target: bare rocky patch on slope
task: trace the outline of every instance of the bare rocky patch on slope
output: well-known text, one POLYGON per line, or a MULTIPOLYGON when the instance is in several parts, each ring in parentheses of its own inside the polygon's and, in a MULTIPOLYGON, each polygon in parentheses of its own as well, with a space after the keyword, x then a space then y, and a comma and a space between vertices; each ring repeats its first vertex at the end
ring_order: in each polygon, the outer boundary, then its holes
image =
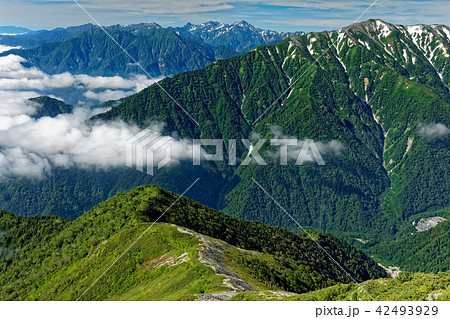
MULTIPOLYGON (((189 234, 199 239, 200 243, 200 248, 198 251, 198 259, 200 262, 214 270, 217 275, 224 276, 223 285, 226 290, 222 292, 207 294, 199 294, 197 300, 226 300, 230 299, 238 293, 246 291, 257 291, 252 284, 244 280, 240 275, 225 267, 225 261, 227 251, 231 246, 226 242, 216 239, 211 238, 184 228, 178 227, 178 232, 189 234)), ((253 254, 259 254, 255 252, 249 252, 253 254)))

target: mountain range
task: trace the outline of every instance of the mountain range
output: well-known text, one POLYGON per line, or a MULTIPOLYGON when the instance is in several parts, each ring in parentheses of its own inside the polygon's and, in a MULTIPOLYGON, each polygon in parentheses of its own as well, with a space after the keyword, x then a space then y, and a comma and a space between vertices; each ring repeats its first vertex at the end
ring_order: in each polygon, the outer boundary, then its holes
POLYGON ((135 35, 130 32, 113 29, 109 30, 109 35, 99 28, 91 28, 87 31, 70 35, 69 39, 59 42, 46 43, 32 49, 16 49, 1 53, 5 56, 11 54, 20 56, 28 60, 30 64, 49 74, 57 74, 67 72, 74 74, 87 74, 93 76, 114 76, 119 75, 125 77, 129 75, 143 73, 137 62, 153 77, 166 76, 203 67, 219 58, 226 58, 235 55, 233 51, 222 48, 214 48, 208 45, 185 39, 168 30, 160 28, 153 28, 144 34, 140 35, 135 35), (134 56, 135 61, 131 60, 116 43, 109 38, 110 34, 125 50, 134 56))
POLYGON ((143 73, 137 62, 153 77, 165 76, 201 68, 218 59, 225 59, 254 48, 259 45, 276 43, 296 33, 279 32, 259 29, 254 27, 246 22, 242 21, 231 25, 227 25, 216 22, 209 22, 195 27, 189 24, 182 28, 163 28, 155 23, 145 23, 129 25, 116 25, 105 28, 115 40, 128 52, 132 55, 134 60, 130 59, 101 29, 91 24, 67 28, 59 28, 49 31, 41 31, 18 36, 8 36, 0 39, 0 44, 21 48, 2 53, 2 56, 13 54, 18 55, 28 60, 30 64, 50 74, 65 73, 110 76, 118 75, 123 76, 134 74, 143 73))
MULTIPOLYGON (((228 158, 223 162, 207 162, 195 167, 190 162, 182 162, 176 169, 166 168, 159 170, 154 177, 129 169, 119 169, 108 172, 92 172, 79 169, 56 170, 45 180, 20 179, 0 184, 0 208, 25 216, 53 214, 74 220, 91 207, 121 191, 130 190, 138 185, 153 184, 181 194, 185 187, 179 181, 201 178, 197 189, 190 193, 190 198, 234 217, 260 222, 298 232, 298 227, 261 188, 265 189, 303 227, 329 233, 344 239, 388 265, 395 265, 407 270, 426 272, 449 271, 450 259, 445 223, 422 234, 416 234, 412 222, 427 217, 450 218, 450 155, 449 140, 450 114, 449 69, 450 27, 441 25, 400 26, 377 20, 368 20, 337 31, 293 35, 277 44, 260 46, 246 53, 213 62, 201 69, 180 73, 159 82, 197 121, 197 126, 156 84, 126 99, 106 113, 96 116, 94 120, 111 121, 120 119, 145 127, 150 120, 165 123, 165 134, 176 132, 179 138, 223 139, 225 151, 229 148, 228 140, 249 138, 255 147, 260 138, 295 138, 300 140, 313 139, 317 144, 326 165, 311 163, 296 166, 290 156, 288 165, 280 165, 275 159, 276 148, 267 144, 259 150, 269 164, 227 166, 228 158), (417 250, 397 254, 401 243, 413 245, 417 250), (433 250, 425 244, 434 238, 433 250)), ((124 41, 166 32, 172 31, 150 26, 143 36, 116 29, 113 34, 124 41)), ((238 144, 237 155, 239 164, 248 156, 248 148, 238 144)), ((95 28, 86 31, 82 36, 102 37, 95 28)), ((58 48, 51 45, 48 55, 58 48)), ((108 52, 116 52, 111 43, 108 52)), ((218 238, 233 244, 229 238, 218 238)), ((99 67, 91 65, 93 73, 99 67)))
POLYGON ((213 46, 220 46, 222 45, 232 49, 240 53, 246 52, 260 45, 269 45, 274 44, 294 35, 301 35, 305 33, 301 32, 279 32, 257 28, 243 20, 232 24, 231 25, 223 23, 211 21, 197 25, 189 23, 182 27, 170 28, 185 38, 189 38, 209 44, 213 46))
POLYGON ((27 33, 34 32, 31 30, 26 28, 10 26, 0 26, 0 37, 5 36, 11 36, 22 35, 27 33))

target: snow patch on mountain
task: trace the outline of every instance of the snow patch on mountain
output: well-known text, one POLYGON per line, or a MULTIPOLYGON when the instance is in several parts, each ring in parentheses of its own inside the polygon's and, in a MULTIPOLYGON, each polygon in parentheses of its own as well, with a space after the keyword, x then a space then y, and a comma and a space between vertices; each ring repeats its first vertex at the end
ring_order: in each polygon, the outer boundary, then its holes
POLYGON ((406 28, 411 37, 411 38, 413 42, 417 47, 421 48, 420 43, 419 45, 419 40, 425 31, 423 27, 419 25, 414 25, 416 26, 406 26, 406 28))
POLYGON ((313 48, 313 43, 318 40, 316 38, 312 38, 310 42, 307 46, 307 48, 309 52, 311 55, 312 56, 314 57, 315 52, 313 48))
POLYGON ((446 35, 448 40, 450 40, 450 31, 447 27, 443 27, 442 30, 445 34, 446 35))
POLYGON ((380 37, 384 37, 385 38, 391 34, 391 32, 392 32, 390 28, 387 24, 380 20, 376 20, 376 24, 378 29, 381 33, 380 32, 380 37))

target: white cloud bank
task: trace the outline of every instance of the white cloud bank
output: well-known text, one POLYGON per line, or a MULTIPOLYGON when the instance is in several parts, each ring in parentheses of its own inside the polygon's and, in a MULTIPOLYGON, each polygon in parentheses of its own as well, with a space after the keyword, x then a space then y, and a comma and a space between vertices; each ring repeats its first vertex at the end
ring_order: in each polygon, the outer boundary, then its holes
POLYGON ((123 165, 124 161, 125 140, 133 135, 133 128, 126 125, 122 122, 106 123, 98 123, 92 127, 84 123, 91 116, 90 112, 82 109, 78 109, 72 114, 61 115, 55 118, 46 117, 36 120, 29 118, 24 118, 5 130, 0 131, 0 177, 18 176, 37 177, 43 177, 45 173, 50 173, 52 167, 108 168, 123 165))
MULTIPOLYGON (((105 110, 88 110, 84 108, 77 108, 72 114, 62 114, 54 118, 46 117, 34 119, 27 115, 7 116, 0 119, 0 179, 21 176, 36 178, 42 178, 51 173, 53 168, 109 169, 119 167, 126 167, 126 149, 127 141, 141 130, 136 126, 127 124, 122 121, 106 122, 98 122, 90 124, 86 121, 96 114, 105 110), (4 120, 9 119, 9 123, 4 120)), ((171 164, 175 164, 182 160, 191 158, 192 150, 192 143, 185 140, 176 140, 171 140, 172 159, 171 164)), ((150 124, 149 129, 156 132, 162 130, 162 125, 150 124)), ((162 158, 164 154, 155 153, 155 158, 162 158)), ((17 104, 21 109, 25 106, 17 104)))
MULTIPOLYGON (((0 57, 0 179, 18 176, 41 178, 50 173, 53 167, 72 168, 70 167, 105 169, 125 166, 126 141, 140 130, 135 126, 128 125, 121 121, 102 123, 87 124, 86 120, 98 113, 106 110, 93 110, 79 107, 71 114, 63 114, 54 118, 46 117, 35 119, 31 116, 36 112, 36 105, 27 99, 44 94, 51 96, 53 90, 75 88, 79 95, 102 102, 125 97, 135 93, 154 83, 143 75, 128 79, 117 77, 92 77, 85 75, 72 75, 68 73, 53 75, 49 75, 36 68, 25 68, 21 63, 26 60, 13 54, 5 57, 0 57)), ((0 50, 5 51, 10 48, 2 46, 0 50)), ((183 148, 184 142, 180 142, 183 148)), ((174 154, 177 155, 177 147, 174 154)))
POLYGON ((132 126, 120 121, 105 123, 97 122, 91 126, 85 122, 94 115, 107 110, 108 109, 98 109, 76 108, 72 114, 62 114, 54 118, 46 117, 35 119, 31 117, 35 111, 35 104, 27 100, 33 93, 28 91, 22 92, 0 91, 0 179, 17 176, 23 176, 40 178, 51 172, 52 167, 61 167, 100 168, 105 169, 125 165, 125 159, 126 141, 139 131, 137 127, 132 126))
POLYGON ((0 43, 0 53, 1 53, 14 49, 19 49, 22 47, 13 47, 2 45, 0 43))
MULTIPOLYGON (((141 90, 153 83, 144 76, 137 76, 131 79, 126 79, 119 77, 92 77, 85 75, 72 75, 68 73, 53 75, 49 75, 36 68, 25 68, 21 63, 26 60, 13 54, 5 57, 0 57, 0 179, 19 176, 42 178, 48 175, 55 168, 81 168, 108 169, 118 167, 125 167, 126 159, 127 141, 141 130, 137 126, 127 124, 122 121, 90 123, 86 121, 96 114, 105 110, 78 107, 72 114, 62 114, 54 118, 46 117, 36 119, 32 117, 36 110, 36 105, 27 99, 38 96, 44 90, 49 96, 53 90, 75 88, 81 96, 102 101, 121 98, 141 90)), ((171 143, 172 163, 192 159, 192 141, 172 139, 171 143)), ((315 143, 320 153, 340 154, 344 147, 339 141, 333 141, 326 143, 315 143)), ((289 159, 297 159, 304 141, 299 141, 298 145, 289 149, 289 159)), ((272 132, 275 138, 293 138, 284 135, 278 127, 272 127, 272 132)), ((154 131, 161 132, 162 126, 153 124, 149 128, 154 131)), ((165 154, 155 154, 155 158, 163 158, 165 154)), ((304 161, 310 161, 310 157, 305 155, 304 161)))

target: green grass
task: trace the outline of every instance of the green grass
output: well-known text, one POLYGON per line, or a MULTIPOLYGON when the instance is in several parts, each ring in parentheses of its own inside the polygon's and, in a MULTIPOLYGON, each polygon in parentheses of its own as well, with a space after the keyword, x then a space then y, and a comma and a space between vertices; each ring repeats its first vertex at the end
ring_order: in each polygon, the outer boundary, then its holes
MULTIPOLYGON (((98 281, 82 298, 88 300, 192 300, 198 294, 207 294, 224 290, 222 284, 223 276, 215 274, 212 269, 198 261, 199 239, 192 235, 179 232, 176 227, 181 226, 202 234, 221 248, 219 257, 225 268, 237 274, 249 285, 259 290, 280 289, 301 293, 348 281, 337 266, 330 262, 310 239, 303 234, 295 234, 283 229, 237 219, 203 206, 186 198, 182 198, 166 212, 160 221, 165 223, 156 223, 102 278, 101 276, 152 223, 175 202, 178 196, 154 186, 138 188, 126 194, 120 194, 99 205, 75 221, 69 221, 56 217, 36 217, 32 218, 16 217, 6 212, 0 212, 0 226, 2 236, 0 240, 0 300, 76 300, 99 277, 98 281), (189 261, 178 265, 145 269, 146 262, 165 255, 177 257, 185 253, 190 255, 189 261)), ((314 233, 315 238, 357 278, 377 278, 384 275, 383 271, 365 255, 341 240, 327 234, 314 233)))
MULTIPOLYGON (((192 300, 197 293, 207 293, 222 290, 221 283, 223 278, 215 275, 212 269, 200 263, 197 259, 198 240, 191 235, 180 233, 175 226, 163 224, 155 224, 136 244, 123 258, 118 261, 104 277, 99 280, 96 284, 82 299, 87 300, 192 300), (166 254, 176 257, 185 252, 189 253, 190 261, 174 266, 168 266, 164 265, 159 268, 142 269, 142 265, 147 261, 166 254)), ((6 291, 13 290, 12 299, 35 300, 74 300, 86 290, 124 251, 150 224, 143 224, 137 227, 126 229, 111 237, 107 242, 99 244, 93 253, 57 271, 50 276, 37 276, 36 288, 32 292, 26 287, 20 290, 15 289, 14 281, 5 287, 6 291)))
MULTIPOLYGON (((210 294, 229 291, 223 284, 225 277, 199 260, 199 252, 204 250, 204 240, 208 242, 208 252, 213 251, 214 262, 219 263, 258 292, 252 293, 248 292, 234 296, 235 300, 277 299, 277 295, 269 291, 286 291, 298 294, 290 297, 281 294, 282 299, 315 300, 336 300, 365 299, 361 293, 326 256, 320 254, 321 250, 304 234, 295 234, 283 229, 237 219, 203 206, 186 198, 181 198, 164 216, 159 223, 153 225, 152 221, 169 207, 179 196, 153 186, 138 188, 126 194, 120 194, 96 207, 75 221, 69 221, 53 216, 28 218, 16 217, 9 213, 0 211, 0 300, 75 300, 82 295, 82 300, 195 300, 202 294, 210 294), (160 259, 175 259, 185 253, 190 257, 187 261, 172 265, 157 264, 160 259), (119 259, 131 244, 148 229, 146 233, 119 259), (191 230, 187 233, 178 231, 180 227, 191 230)), ((448 298, 449 274, 427 275, 420 274, 406 275, 397 280, 381 278, 384 274, 372 260, 343 241, 330 235, 313 232, 315 239, 356 278, 362 277, 363 285, 375 298, 382 300, 425 300, 430 293, 444 293, 439 298, 448 298)))
POLYGON ((353 301, 357 300, 368 301, 372 300, 387 301, 424 301, 435 295, 433 300, 444 301, 450 301, 450 274, 443 273, 435 274, 427 274, 417 273, 412 275, 395 279, 382 279, 363 282, 360 287, 354 284, 340 284, 320 290, 294 296, 281 298, 277 298, 270 292, 265 291, 261 293, 249 292, 245 292, 234 296, 231 300, 241 301, 252 300, 280 300, 303 301, 353 301), (370 295, 364 292, 365 289, 370 295))

